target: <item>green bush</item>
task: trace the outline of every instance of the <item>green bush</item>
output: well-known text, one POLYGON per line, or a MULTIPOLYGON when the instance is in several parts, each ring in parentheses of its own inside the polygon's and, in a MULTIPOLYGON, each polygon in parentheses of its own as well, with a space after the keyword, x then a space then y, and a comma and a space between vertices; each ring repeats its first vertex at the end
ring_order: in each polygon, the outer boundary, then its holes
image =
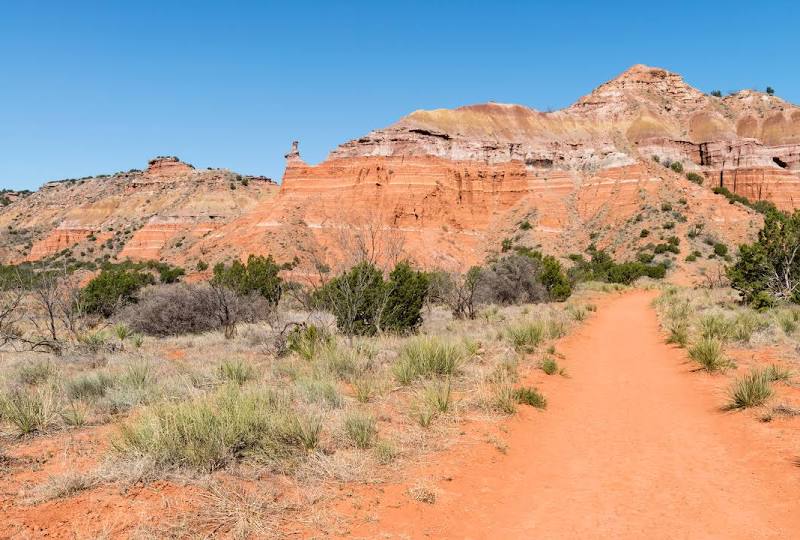
POLYGON ((338 329, 346 335, 373 335, 381 329, 396 332, 406 332, 415 330, 422 321, 421 311, 428 293, 429 279, 426 273, 414 270, 406 261, 398 263, 385 281, 381 271, 369 262, 362 262, 341 275, 333 279, 315 293, 315 299, 320 306, 332 312, 336 318, 338 329))
POLYGON ((154 284, 155 280, 151 274, 137 270, 115 269, 103 270, 86 285, 81 292, 81 297, 86 311, 90 313, 96 313, 108 318, 121 306, 135 301, 137 292, 146 285, 154 284))
MULTIPOLYGON (((588 262, 580 255, 570 256, 575 263, 569 274, 572 281, 601 281, 615 283, 629 284, 641 277, 649 277, 655 279, 662 279, 666 273, 666 267, 662 264, 652 265, 642 261, 617 263, 605 251, 593 249, 589 251, 591 258, 588 262)), ((670 244, 660 244, 669 248, 678 249, 670 244)))
POLYGON ((683 173, 684 169, 682 163, 680 162, 673 162, 670 166, 671 170, 677 173, 683 173))
POLYGON ((291 265, 278 266, 272 257, 255 256, 251 254, 248 258, 246 263, 236 260, 229 267, 222 263, 218 263, 213 270, 212 284, 224 286, 236 292, 239 296, 244 297, 252 293, 258 293, 272 305, 277 305, 283 292, 283 281, 279 275, 282 268, 289 268, 291 265))
POLYGON ((728 252, 728 249, 726 245, 718 242, 714 244, 714 251, 715 255, 722 257, 726 256, 728 252))
POLYGON ((389 291, 384 309, 381 314, 381 329, 391 331, 398 333, 413 331, 422 323, 421 311, 428 293, 429 281, 426 273, 414 270, 407 262, 399 262, 389 275, 389 280, 386 286, 389 291))
POLYGON ((704 181, 704 178, 699 174, 693 172, 690 172, 686 173, 686 178, 690 181, 699 185, 702 185, 704 181))
POLYGON ((765 215, 764 226, 759 233, 757 242, 740 246, 737 261, 726 270, 732 287, 740 293, 742 300, 755 308, 769 307, 780 301, 800 302, 800 257, 796 257, 800 249, 800 210, 791 215, 771 210, 765 215))

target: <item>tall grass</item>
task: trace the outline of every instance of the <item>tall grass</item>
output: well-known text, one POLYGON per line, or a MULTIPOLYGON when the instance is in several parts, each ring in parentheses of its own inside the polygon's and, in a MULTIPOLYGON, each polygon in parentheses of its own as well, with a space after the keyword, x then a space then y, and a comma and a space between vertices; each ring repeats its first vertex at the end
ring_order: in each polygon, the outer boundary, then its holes
POLYGON ((121 426, 119 434, 113 441, 113 447, 121 454, 132 457, 147 457, 158 466, 169 468, 181 467, 209 471, 222 467, 232 460, 249 455, 273 461, 284 459, 301 449, 313 448, 318 442, 322 423, 315 417, 301 415, 294 410, 287 395, 265 387, 247 391, 228 385, 211 396, 180 403, 162 403, 145 410, 141 415, 121 426))
POLYGON ((344 420, 344 431, 348 439, 357 447, 363 449, 370 448, 374 443, 377 437, 377 426, 374 417, 366 413, 359 411, 353 411, 346 416, 344 420))
POLYGON ((508 339, 516 351, 529 353, 534 351, 539 344, 544 340, 547 329, 542 321, 538 321, 526 322, 509 326, 506 331, 508 339))
POLYGON ((36 360, 23 363, 17 367, 16 379, 19 383, 32 386, 37 385, 48 380, 55 375, 56 371, 55 365, 50 360, 36 360))
POLYGON ((715 339, 724 342, 731 338, 733 330, 732 322, 726 318, 723 314, 717 313, 713 313, 702 316, 698 319, 698 325, 702 338, 715 339))
POLYGON ((0 417, 11 423, 19 435, 26 435, 44 432, 55 423, 59 412, 58 398, 52 386, 44 386, 32 389, 14 388, 0 397, 0 417))
POLYGON ((240 359, 233 360, 224 360, 218 367, 218 374, 219 378, 225 381, 232 382, 240 386, 256 377, 255 369, 251 365, 240 359))
POLYGON ((457 344, 445 341, 435 337, 419 337, 411 340, 402 350, 399 358, 393 367, 394 376, 402 385, 407 385, 419 378, 429 378, 433 376, 451 376, 456 374, 463 359, 463 349, 457 344))

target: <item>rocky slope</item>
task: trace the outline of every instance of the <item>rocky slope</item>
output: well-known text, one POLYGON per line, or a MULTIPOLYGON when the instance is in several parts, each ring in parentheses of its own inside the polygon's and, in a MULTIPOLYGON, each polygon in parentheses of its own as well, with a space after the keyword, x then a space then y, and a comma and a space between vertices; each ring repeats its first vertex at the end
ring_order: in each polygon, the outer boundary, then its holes
POLYGON ((99 247, 113 234, 117 258, 162 258, 188 264, 256 253, 270 253, 285 261, 295 257, 337 261, 352 247, 352 237, 366 234, 401 244, 405 255, 427 266, 461 269, 499 251, 504 242, 531 246, 562 255, 583 251, 591 242, 625 259, 675 236, 681 239, 682 254, 674 261, 681 265, 686 254, 696 250, 707 256, 710 244, 719 241, 731 246, 753 237, 761 223, 759 214, 711 193, 711 187, 722 186, 753 199, 769 199, 785 210, 800 206, 800 109, 772 95, 747 90, 723 98, 706 95, 666 70, 637 65, 561 111, 543 113, 523 106, 491 103, 448 110, 416 111, 396 123, 339 146, 318 166, 304 163, 295 144, 289 153, 281 189, 261 180, 231 192, 232 173, 196 171, 174 160, 156 160, 146 172, 88 181, 89 185, 49 187, 0 211, 0 226, 37 232, 29 250, 17 242, 5 257, 39 258, 91 236, 99 247), (702 187, 663 165, 677 161, 704 179, 702 187), (107 230, 118 214, 127 228, 139 225, 129 236, 107 230))
POLYGON ((0 254, 5 262, 18 262, 52 257, 67 250, 69 256, 78 260, 130 259, 180 260, 184 250, 223 225, 260 205, 268 204, 278 190, 278 185, 266 178, 243 176, 222 169, 198 170, 174 157, 161 157, 151 160, 145 171, 135 170, 108 176, 50 182, 28 197, 16 200, 0 211, 0 254))

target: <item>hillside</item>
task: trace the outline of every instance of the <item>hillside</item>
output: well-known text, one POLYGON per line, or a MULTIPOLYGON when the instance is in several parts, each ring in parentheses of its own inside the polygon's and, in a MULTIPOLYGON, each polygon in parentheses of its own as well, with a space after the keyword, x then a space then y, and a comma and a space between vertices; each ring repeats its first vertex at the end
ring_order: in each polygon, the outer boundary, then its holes
POLYGON ((293 145, 280 188, 260 178, 243 183, 238 176, 225 170, 197 171, 174 159, 153 161, 146 171, 44 186, 41 190, 0 210, 2 257, 7 261, 42 258, 66 249, 87 255, 89 247, 115 258, 158 258, 183 264, 242 256, 248 253, 271 253, 283 261, 312 252, 329 262, 341 257, 341 235, 363 226, 401 238, 405 254, 423 265, 455 269, 472 264, 499 250, 504 240, 566 256, 593 243, 625 259, 677 235, 682 255, 673 258, 680 267, 686 254, 696 250, 707 256, 714 241, 733 246, 752 237, 760 227, 760 215, 711 192, 718 185, 754 200, 769 199, 785 210, 798 207, 800 198, 800 109, 775 96, 748 90, 720 98, 704 94, 666 70, 636 65, 561 111, 541 112, 523 106, 493 103, 428 111, 416 111, 392 125, 338 146, 320 165, 307 165, 293 145), (702 176, 703 186, 686 180, 685 171, 702 176), (678 173, 663 165, 679 161, 685 172, 678 173))

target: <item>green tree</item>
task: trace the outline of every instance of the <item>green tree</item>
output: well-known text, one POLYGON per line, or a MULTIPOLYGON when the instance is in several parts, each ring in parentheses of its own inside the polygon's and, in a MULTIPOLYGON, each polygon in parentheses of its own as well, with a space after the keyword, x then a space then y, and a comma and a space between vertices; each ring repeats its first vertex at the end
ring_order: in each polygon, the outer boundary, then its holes
POLYGON ((133 269, 123 269, 114 268, 103 270, 87 284, 81 292, 81 298, 86 312, 97 313, 107 317, 111 316, 120 305, 135 302, 135 296, 137 291, 146 285, 154 284, 155 280, 151 274, 133 269))
POLYGON ((736 263, 727 270, 732 287, 740 292, 743 301, 762 307, 780 300, 796 302, 800 301, 800 210, 791 215, 775 211, 766 213, 763 228, 759 233, 757 242, 750 245, 741 245, 736 263))
POLYGON ((414 270, 408 262, 399 262, 389 276, 389 280, 386 285, 388 290, 385 306, 381 310, 381 319, 380 323, 381 329, 396 332, 414 331, 422 322, 421 311, 429 289, 429 280, 427 274, 414 270))
POLYGON ((264 257, 250 254, 246 263, 236 260, 229 267, 223 263, 219 263, 214 267, 211 282, 213 286, 224 286, 230 289, 240 296, 246 296, 252 293, 258 293, 273 305, 277 305, 283 292, 283 281, 279 274, 282 267, 275 263, 272 256, 264 257))

